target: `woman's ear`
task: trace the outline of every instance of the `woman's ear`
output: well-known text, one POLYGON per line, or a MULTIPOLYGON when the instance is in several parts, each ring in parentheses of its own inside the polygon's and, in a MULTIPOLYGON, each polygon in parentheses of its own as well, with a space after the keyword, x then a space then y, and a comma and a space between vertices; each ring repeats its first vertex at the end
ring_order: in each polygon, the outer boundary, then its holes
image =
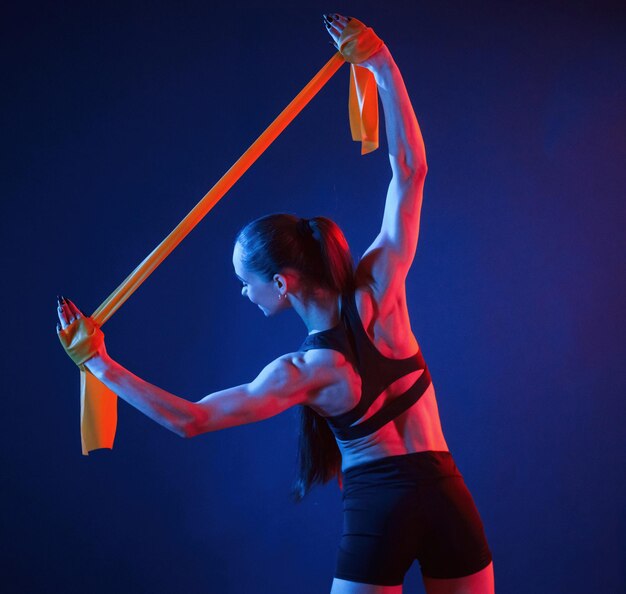
POLYGON ((272 280, 277 288, 282 291, 284 287, 286 292, 292 293, 297 290, 298 286, 298 277, 290 270, 284 272, 284 274, 278 273, 274 275, 272 280))
POLYGON ((287 280, 285 276, 281 274, 275 274, 272 279, 278 289, 280 290, 285 286, 287 286, 287 280))

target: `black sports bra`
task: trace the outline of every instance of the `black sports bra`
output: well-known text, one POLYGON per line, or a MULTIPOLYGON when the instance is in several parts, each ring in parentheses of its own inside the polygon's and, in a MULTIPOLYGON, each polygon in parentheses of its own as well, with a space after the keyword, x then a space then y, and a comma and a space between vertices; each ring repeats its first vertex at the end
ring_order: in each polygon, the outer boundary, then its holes
POLYGON ((342 296, 341 320, 335 327, 308 336, 300 347, 301 351, 323 348, 337 350, 353 363, 362 379, 362 388, 360 400, 352 409, 340 415, 325 417, 335 436, 343 441, 356 439, 372 434, 415 404, 433 382, 420 349, 415 355, 401 359, 393 359, 382 355, 367 335, 359 316, 354 293, 342 296), (406 375, 417 370, 425 370, 410 388, 386 404, 372 416, 360 423, 354 424, 365 415, 375 400, 394 382, 406 375))

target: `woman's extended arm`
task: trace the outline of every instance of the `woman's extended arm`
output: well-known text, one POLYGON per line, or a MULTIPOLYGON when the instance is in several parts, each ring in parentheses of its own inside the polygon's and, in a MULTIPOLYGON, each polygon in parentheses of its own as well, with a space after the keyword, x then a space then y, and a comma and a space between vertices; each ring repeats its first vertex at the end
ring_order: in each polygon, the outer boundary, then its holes
POLYGON ((185 400, 141 379, 106 355, 99 355, 87 361, 85 365, 93 375, 120 397, 155 421, 183 437, 191 437, 204 433, 255 422, 274 416, 298 404, 306 404, 310 393, 323 387, 326 381, 324 372, 305 364, 300 355, 294 353, 282 356, 268 364, 252 382, 212 393, 197 402, 185 400))
POLYGON ((183 437, 191 437, 199 434, 262 420, 276 415, 297 404, 308 404, 310 396, 336 380, 331 366, 312 362, 301 353, 293 353, 282 356, 268 364, 252 382, 210 394, 196 403, 174 395, 138 377, 108 356, 102 331, 70 301, 63 298, 59 300, 57 333, 64 348, 75 363, 84 365, 89 372, 121 398, 161 425, 183 437))

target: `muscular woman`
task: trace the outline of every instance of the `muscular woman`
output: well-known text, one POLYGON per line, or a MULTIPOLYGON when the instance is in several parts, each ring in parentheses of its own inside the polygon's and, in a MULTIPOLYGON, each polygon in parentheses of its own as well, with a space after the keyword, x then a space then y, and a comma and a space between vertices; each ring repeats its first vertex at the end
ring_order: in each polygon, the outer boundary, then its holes
MULTIPOLYGON (((414 560, 418 560, 427 594, 488 594, 494 591, 492 559, 478 512, 449 451, 441 427, 433 383, 417 341, 411 330, 404 283, 416 252, 424 182, 427 170, 423 139, 402 76, 385 44, 361 65, 374 74, 382 100, 392 174, 380 231, 355 268, 344 234, 329 217, 302 219, 290 214, 271 214, 246 224, 235 237, 233 267, 242 284, 242 293, 268 317, 293 307, 308 331, 299 351, 285 354, 268 364, 254 380, 189 402, 141 379, 112 359, 107 353, 100 329, 69 300, 59 298, 57 332, 71 357, 78 345, 68 343, 72 325, 81 324, 87 329, 81 351, 89 356, 82 364, 117 395, 155 421, 185 438, 266 419, 297 405, 301 411, 298 478, 293 492, 299 501, 314 484, 338 478, 343 489, 344 528, 339 547, 331 594, 401 594, 404 577, 414 560)), ((338 47, 350 19, 337 14, 324 15, 326 29, 338 47)))

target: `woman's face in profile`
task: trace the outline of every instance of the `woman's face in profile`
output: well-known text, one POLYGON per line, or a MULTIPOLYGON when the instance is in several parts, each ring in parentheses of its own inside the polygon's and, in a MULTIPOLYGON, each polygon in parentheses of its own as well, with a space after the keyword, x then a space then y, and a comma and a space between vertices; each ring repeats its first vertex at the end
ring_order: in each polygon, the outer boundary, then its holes
POLYGON ((236 276, 242 282, 241 294, 249 299, 253 304, 257 305, 266 316, 270 316, 277 312, 287 300, 278 298, 280 293, 274 281, 265 281, 257 274, 246 269, 241 260, 241 247, 238 242, 235 246, 233 254, 233 265, 236 276))

